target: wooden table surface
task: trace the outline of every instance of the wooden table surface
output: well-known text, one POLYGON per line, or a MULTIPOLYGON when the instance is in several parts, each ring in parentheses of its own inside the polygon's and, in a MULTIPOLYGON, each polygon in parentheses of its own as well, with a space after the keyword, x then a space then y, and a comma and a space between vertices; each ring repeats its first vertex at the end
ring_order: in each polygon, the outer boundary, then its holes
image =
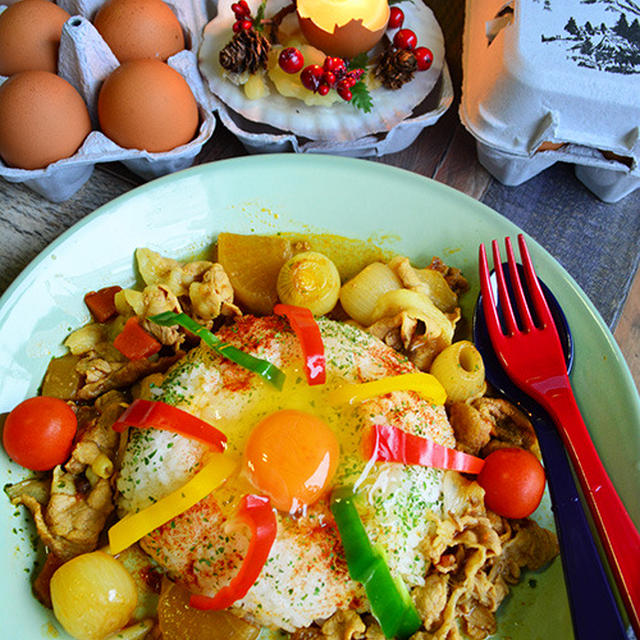
MULTIPOLYGON (((22 185, 0 180, 0 294, 33 257, 61 233, 94 209, 142 183, 142 180, 117 163, 97 166, 90 180, 73 196, 63 203, 53 204, 22 185)), ((455 104, 436 125, 423 132, 413 145, 401 152, 375 160, 436 179, 480 200, 494 179, 477 163, 474 141, 461 125, 455 104)), ((636 384, 640 389, 640 276, 636 274, 635 280, 614 333, 632 372, 636 384)), ((447 46, 447 56, 458 100, 462 73, 460 62, 461 37, 463 20, 463 1, 454 0, 448 3, 429 2, 442 25, 447 46)), ((245 155, 246 151, 235 137, 218 124, 212 138, 204 147, 196 162, 201 163, 245 155)))

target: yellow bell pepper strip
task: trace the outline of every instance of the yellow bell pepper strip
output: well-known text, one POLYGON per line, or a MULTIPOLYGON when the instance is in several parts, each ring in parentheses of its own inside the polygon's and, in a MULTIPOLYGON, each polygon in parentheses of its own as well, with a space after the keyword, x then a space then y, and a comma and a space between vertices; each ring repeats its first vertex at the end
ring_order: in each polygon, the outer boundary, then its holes
POLYGON ((236 469, 238 463, 232 458, 223 454, 215 454, 204 467, 183 486, 167 495, 148 507, 136 513, 125 517, 110 528, 108 532, 108 536, 111 553, 115 555, 132 545, 143 537, 187 510, 204 498, 223 483, 236 469))
POLYGON ((370 460, 373 456, 377 462, 397 462, 410 465, 418 465, 473 474, 478 474, 483 468, 485 461, 475 456, 439 444, 429 439, 411 434, 391 425, 374 425, 364 437, 362 443, 365 459, 370 460))
POLYGON ((439 381, 432 374, 416 372, 414 373, 402 374, 368 382, 345 385, 331 392, 329 400, 336 404, 356 404, 368 399, 395 391, 414 391, 430 402, 437 405, 443 405, 446 400, 446 391, 439 381))
POLYGON ((197 335, 204 343, 224 357, 257 374, 281 391, 284 384, 285 374, 278 367, 267 361, 253 356, 222 340, 184 313, 177 313, 169 311, 149 317, 149 319, 159 325, 164 326, 178 325, 197 335))
POLYGON ((422 622, 404 582, 393 577, 380 549, 372 545, 354 503, 356 496, 351 485, 334 489, 331 498, 331 510, 335 519, 343 546, 350 576, 363 584, 374 616, 378 621, 386 637, 406 640, 422 626, 422 622))
POLYGON ((246 556, 238 572, 228 585, 224 587, 213 597, 195 594, 190 597, 189 605, 195 608, 205 610, 219 610, 226 609, 239 599, 243 598, 256 581, 266 562, 276 537, 277 529, 277 522, 275 512, 268 497, 251 494, 243 497, 235 518, 247 525, 251 531, 251 538, 246 556))
POLYGON ((120 416, 114 423, 112 427, 116 432, 123 432, 127 427, 148 428, 154 428, 169 431, 198 441, 206 445, 215 451, 221 452, 225 450, 227 439, 225 434, 206 422, 189 413, 178 408, 159 401, 153 401, 141 399, 136 399, 120 416))
POLYGON ((299 341, 301 346, 305 363, 305 371, 309 385, 320 385, 325 383, 326 375, 324 346, 319 327, 312 313, 308 308, 279 303, 274 306, 274 313, 287 318, 299 341))

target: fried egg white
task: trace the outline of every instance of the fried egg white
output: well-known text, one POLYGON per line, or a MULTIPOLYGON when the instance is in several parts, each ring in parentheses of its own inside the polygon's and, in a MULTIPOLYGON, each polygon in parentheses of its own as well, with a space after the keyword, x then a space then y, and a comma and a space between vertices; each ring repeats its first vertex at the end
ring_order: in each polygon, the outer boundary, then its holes
MULTIPOLYGON (((250 431, 263 417, 282 409, 298 409, 321 417, 335 433, 340 446, 340 460, 332 485, 356 483, 363 498, 361 516, 371 540, 384 548, 391 571, 411 585, 423 584, 427 564, 420 543, 428 530, 430 513, 442 513, 442 471, 391 463, 367 465, 359 448, 363 433, 371 425, 385 423, 434 440, 448 447, 456 444, 443 407, 433 405, 413 391, 397 391, 365 401, 356 407, 331 402, 331 391, 346 383, 365 382, 416 370, 410 362, 376 338, 355 327, 326 319, 318 319, 326 354, 327 383, 321 387, 307 386, 299 342, 285 320, 275 317, 258 318, 246 316, 219 331, 219 337, 253 355, 267 360, 284 370, 288 378, 281 393, 254 374, 225 359, 204 345, 194 349, 168 373, 156 398, 203 418, 228 436, 227 454, 240 458, 250 431)), ((338 608, 367 608, 362 586, 350 579, 339 539, 326 497, 295 515, 278 512, 278 536, 257 582, 237 605, 241 613, 261 625, 291 631, 332 615, 338 608)), ((142 547, 172 575, 194 592, 213 595, 238 572, 248 545, 247 532, 233 527, 233 513, 243 495, 258 492, 240 471, 204 500, 141 540, 142 547)), ((141 510, 187 482, 206 461, 208 453, 205 445, 165 431, 143 430, 132 432, 118 482, 120 514, 124 515, 141 510)))

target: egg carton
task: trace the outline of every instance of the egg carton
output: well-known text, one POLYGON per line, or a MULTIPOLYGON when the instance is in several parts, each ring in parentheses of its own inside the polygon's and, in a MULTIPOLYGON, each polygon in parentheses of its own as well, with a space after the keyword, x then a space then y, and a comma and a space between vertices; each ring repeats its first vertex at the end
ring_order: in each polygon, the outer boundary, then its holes
MULTIPOLYGON (((74 155, 37 170, 26 170, 6 166, 0 159, 0 176, 10 182, 21 183, 53 202, 61 202, 72 196, 90 177, 96 163, 122 162, 133 172, 147 180, 185 168, 191 165, 207 140, 212 136, 216 121, 210 105, 210 100, 198 70, 197 56, 202 26, 206 21, 204 6, 196 0, 192 2, 167 1, 182 25, 186 38, 186 48, 169 59, 167 63, 184 77, 190 87, 199 106, 200 124, 196 137, 188 143, 166 152, 154 153, 141 150, 123 148, 108 138, 99 130, 97 114, 97 99, 101 83, 120 64, 102 37, 90 21, 104 0, 61 0, 58 4, 71 15, 63 27, 59 51, 58 74, 73 85, 85 100, 94 128, 74 155)), ((0 84, 8 79, 0 75, 0 84)), ((0 6, 1 13, 7 6, 0 6)))
POLYGON ((463 85, 459 114, 462 122, 476 140, 479 161, 502 183, 512 186, 519 185, 557 162, 574 163, 577 177, 597 196, 605 202, 616 202, 640 186, 640 54, 636 33, 640 18, 640 9, 633 3, 619 3, 608 0, 509 0, 488 0, 481 2, 467 0, 463 41, 463 85))

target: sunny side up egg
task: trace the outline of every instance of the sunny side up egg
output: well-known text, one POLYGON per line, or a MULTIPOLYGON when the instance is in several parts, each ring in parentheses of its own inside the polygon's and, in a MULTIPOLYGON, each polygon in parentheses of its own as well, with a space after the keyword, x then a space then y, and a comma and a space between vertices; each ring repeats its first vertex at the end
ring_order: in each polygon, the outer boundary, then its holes
MULTIPOLYGON (((168 373, 155 398, 193 413, 223 431, 228 438, 227 455, 236 456, 238 472, 204 500, 141 540, 142 547, 177 580, 196 593, 214 595, 237 573, 248 547, 248 532, 232 525, 234 511, 246 493, 267 493, 278 508, 278 534, 261 574, 246 596, 235 604, 244 615, 261 625, 292 631, 332 615, 337 610, 365 601, 362 586, 351 580, 341 550, 340 538, 328 505, 329 488, 355 482, 364 498, 361 516, 370 538, 384 549, 391 570, 411 585, 423 584, 427 564, 420 544, 428 529, 431 513, 441 515, 443 473, 437 469, 389 463, 366 464, 361 447, 362 437, 373 424, 389 424, 451 447, 456 443, 443 407, 435 406, 412 391, 397 391, 352 405, 333 401, 331 393, 345 384, 364 382, 416 371, 413 365, 390 347, 356 327, 325 319, 318 319, 326 354, 327 384, 314 387, 307 385, 299 342, 285 320, 274 316, 260 318, 245 316, 217 333, 222 339, 283 369, 288 378, 281 393, 257 376, 227 360, 203 345, 193 350, 168 373), (294 516, 287 511, 302 506, 294 516)), ((141 510, 186 483, 208 459, 205 445, 159 429, 132 431, 118 483, 120 516, 141 510)))

